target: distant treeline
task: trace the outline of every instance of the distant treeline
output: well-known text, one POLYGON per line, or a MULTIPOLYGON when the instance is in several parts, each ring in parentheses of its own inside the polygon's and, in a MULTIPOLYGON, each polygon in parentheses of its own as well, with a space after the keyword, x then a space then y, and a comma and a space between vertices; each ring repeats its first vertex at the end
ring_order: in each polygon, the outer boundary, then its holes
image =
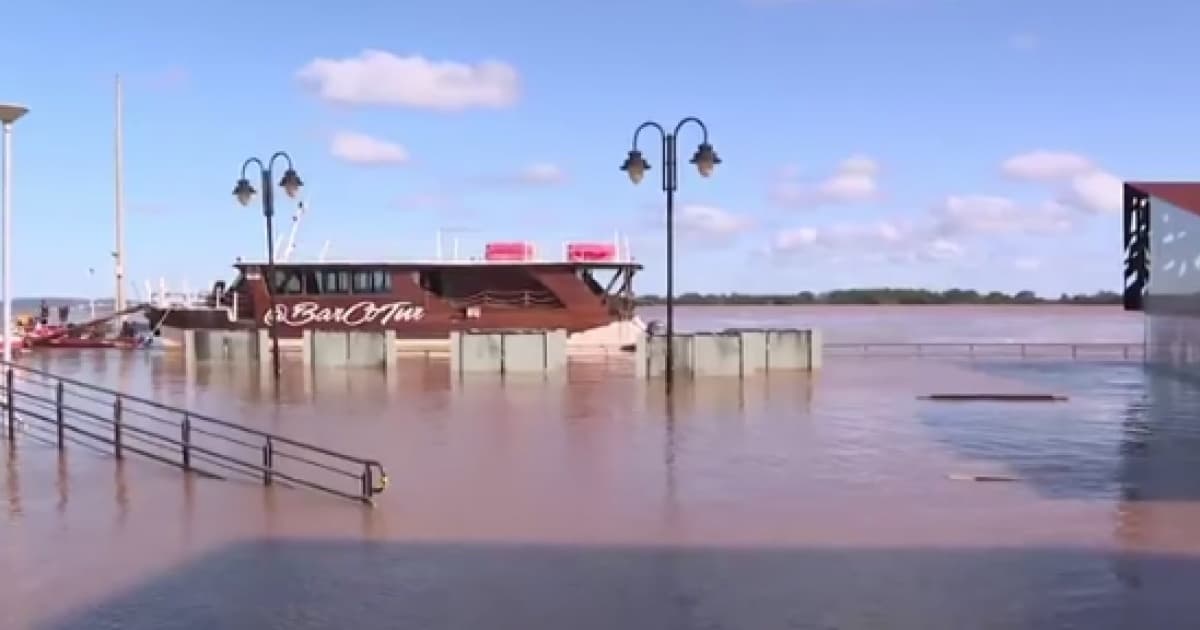
MULTIPOLYGON (((822 293, 804 292, 789 294, 745 294, 739 293, 717 294, 684 293, 677 296, 674 303, 682 305, 799 305, 814 304, 837 305, 945 305, 1064 304, 1089 305, 1116 305, 1122 303, 1122 296, 1115 292, 1104 291, 1092 294, 1061 295, 1056 298, 1043 298, 1030 291, 1022 291, 1012 294, 997 292, 982 293, 974 290, 952 289, 944 291, 898 288, 864 288, 837 290, 822 293)), ((645 294, 637 299, 639 305, 657 305, 665 302, 665 297, 645 294)))

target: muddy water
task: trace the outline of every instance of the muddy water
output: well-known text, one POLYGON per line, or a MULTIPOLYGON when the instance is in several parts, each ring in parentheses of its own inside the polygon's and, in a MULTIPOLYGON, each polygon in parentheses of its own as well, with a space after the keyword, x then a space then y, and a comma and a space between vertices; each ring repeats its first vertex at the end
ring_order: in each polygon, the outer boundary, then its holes
POLYGON ((684 384, 669 402, 659 387, 636 381, 620 361, 575 364, 564 380, 451 379, 444 361, 406 361, 390 378, 371 372, 307 374, 289 364, 279 391, 255 371, 217 365, 187 375, 175 355, 65 353, 32 362, 383 461, 393 482, 374 510, 315 493, 182 477, 176 470, 131 458, 121 464, 73 445, 63 454, 19 436, 16 450, 0 441, 0 627, 113 628, 1059 628, 1189 627, 1200 607, 1189 586, 1200 579, 1200 392, 1129 363, 992 363, 838 358, 819 374, 684 384), (920 394, 982 391, 1064 393, 1070 400, 1052 404, 947 404, 918 400, 920 394), (1011 476, 1017 481, 987 484, 950 478, 978 474, 1011 476))

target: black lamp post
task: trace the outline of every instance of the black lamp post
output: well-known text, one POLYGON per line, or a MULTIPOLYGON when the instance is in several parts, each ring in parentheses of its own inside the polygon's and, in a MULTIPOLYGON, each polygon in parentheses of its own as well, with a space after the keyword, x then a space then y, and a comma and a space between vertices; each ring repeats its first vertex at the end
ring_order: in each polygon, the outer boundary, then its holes
POLYGON ((666 266, 667 270, 666 287, 666 334, 667 338, 665 383, 668 390, 672 388, 674 371, 673 350, 674 316, 673 274, 674 270, 674 233, 673 228, 674 198, 678 178, 676 138, 681 129, 688 123, 695 123, 703 133, 702 141, 690 160, 702 177, 709 177, 721 160, 709 142, 707 126, 697 117, 688 117, 679 121, 672 132, 668 133, 660 123, 652 121, 644 122, 635 130, 631 149, 627 158, 620 168, 627 173, 631 181, 636 185, 643 179, 645 172, 652 168, 638 149, 638 137, 645 128, 652 127, 658 131, 662 139, 663 176, 662 186, 667 198, 666 215, 666 266))
POLYGON ((295 198, 303 183, 294 169, 290 156, 282 150, 274 154, 266 163, 255 157, 248 158, 242 166, 241 175, 233 191, 236 198, 243 206, 248 206, 257 192, 246 175, 251 164, 257 165, 260 171, 262 191, 262 209, 266 224, 267 251, 268 255, 267 268, 268 313, 270 321, 269 328, 272 346, 272 363, 273 373, 277 381, 280 374, 280 365, 277 329, 277 317, 275 311, 275 285, 277 281, 274 266, 274 240, 273 227, 274 205, 274 189, 272 171, 277 159, 283 158, 287 164, 287 169, 278 184, 290 198, 295 198))

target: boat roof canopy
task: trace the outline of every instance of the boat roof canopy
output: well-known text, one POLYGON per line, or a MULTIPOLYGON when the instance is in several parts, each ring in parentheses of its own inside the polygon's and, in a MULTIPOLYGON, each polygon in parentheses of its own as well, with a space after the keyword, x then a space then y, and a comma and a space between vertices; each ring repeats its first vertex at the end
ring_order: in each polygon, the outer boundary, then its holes
MULTIPOLYGON (((547 269, 629 269, 640 270, 644 267, 640 263, 628 261, 598 261, 594 262, 574 261, 483 261, 479 260, 453 261, 442 260, 390 262, 372 261, 338 261, 275 262, 274 266, 278 269, 320 268, 325 269, 360 269, 366 267, 377 269, 418 271, 423 270, 456 269, 482 269, 504 267, 521 267, 547 269)), ((250 267, 265 267, 268 263, 240 261, 233 266, 240 270, 250 267)))

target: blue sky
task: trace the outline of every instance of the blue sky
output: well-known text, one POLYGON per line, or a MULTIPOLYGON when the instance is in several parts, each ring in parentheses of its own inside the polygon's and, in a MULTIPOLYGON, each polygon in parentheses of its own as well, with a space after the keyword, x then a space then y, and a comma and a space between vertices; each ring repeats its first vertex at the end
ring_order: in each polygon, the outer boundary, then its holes
MULTIPOLYGON (((655 170, 636 188, 618 170, 636 125, 649 117, 669 124, 688 114, 703 117, 723 162, 710 180, 685 167, 680 175, 677 285, 683 290, 793 291, 883 285, 1082 292, 1120 287, 1119 179, 1188 179, 1200 164, 1192 142, 1200 128, 1187 61, 1200 55, 1191 27, 1200 19, 1200 4, 1149 0, 1138 3, 1070 0, 685 0, 585 2, 397 1, 179 4, 113 1, 101 3, 19 3, 5 12, 0 100, 22 102, 33 110, 14 129, 14 293, 111 295, 113 237, 113 74, 125 80, 127 276, 140 287, 149 278, 199 288, 228 275, 235 256, 263 257, 262 221, 256 205, 243 209, 230 194, 243 158, 287 149, 305 181, 310 211, 299 233, 296 258, 315 257, 327 239, 331 258, 432 257, 437 227, 471 228, 459 237, 462 253, 478 253, 486 240, 533 239, 548 256, 565 240, 605 240, 621 229, 646 267, 637 288, 654 293, 664 286, 658 143, 643 141, 655 170)), ((691 127, 679 139, 681 158, 689 157, 700 137, 691 127)), ((286 231, 292 206, 280 203, 278 226, 286 231)))

